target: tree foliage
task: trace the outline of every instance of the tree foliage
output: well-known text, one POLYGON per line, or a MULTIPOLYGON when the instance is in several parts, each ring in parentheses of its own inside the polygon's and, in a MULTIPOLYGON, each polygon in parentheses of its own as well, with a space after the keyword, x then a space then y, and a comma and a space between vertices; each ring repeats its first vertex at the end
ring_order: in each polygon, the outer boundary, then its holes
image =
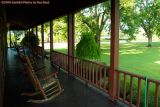
MULTIPOLYGON (((148 46, 151 46, 152 39, 153 35, 159 36, 160 34, 160 30, 159 32, 160 26, 159 27, 160 21, 160 16, 159 18, 160 10, 160 1, 158 0, 120 0, 120 36, 129 39, 129 40, 136 39, 137 34, 141 28, 144 30, 144 36, 148 38, 148 46)), ((99 4, 85 9, 77 13, 76 12, 75 19, 75 39, 80 38, 82 32, 92 32, 97 44, 100 46, 100 37, 103 30, 106 33, 110 34, 110 23, 111 25, 110 16, 111 0, 99 4)), ((67 17, 65 16, 54 20, 54 41, 66 41, 67 39, 67 17)), ((49 28, 49 23, 46 23, 44 28, 45 32, 49 32, 49 28)), ((48 41, 49 39, 49 33, 48 34, 48 41)))
POLYGON ((136 39, 136 35, 138 32, 139 26, 137 20, 138 17, 134 14, 136 14, 135 12, 135 8, 134 10, 135 6, 135 1, 133 0, 130 1, 126 0, 121 0, 120 5, 120 37, 125 37, 129 39, 130 40, 136 39))
POLYGON ((143 34, 147 39, 148 37, 148 46, 151 47, 152 39, 153 35, 159 36, 160 31, 159 30, 160 19, 159 17, 160 11, 159 13, 160 6, 160 2, 157 0, 131 0, 130 2, 130 6, 127 6, 126 0, 122 0, 121 3, 121 10, 120 8, 121 16, 121 32, 122 32, 132 38, 135 38, 135 35, 137 31, 141 28, 144 30, 144 34, 143 34))
MULTIPOLYGON (((54 42, 58 42, 67 41, 67 16, 63 16, 63 17, 58 18, 54 20, 53 19, 53 23, 54 37, 54 42)), ((47 42, 49 42, 50 38, 50 24, 51 23, 48 22, 44 23, 44 32, 45 38, 43 39, 47 42)), ((41 26, 38 27, 38 31, 41 35, 41 26)), ((39 38, 40 40, 42 39, 40 38, 39 38)), ((40 35, 39 37, 41 37, 40 35)))
POLYGON ((53 27, 54 31, 54 41, 59 41, 57 42, 62 41, 67 41, 67 36, 68 38, 67 31, 67 16, 63 16, 65 17, 61 17, 55 20, 54 21, 54 29, 53 27))

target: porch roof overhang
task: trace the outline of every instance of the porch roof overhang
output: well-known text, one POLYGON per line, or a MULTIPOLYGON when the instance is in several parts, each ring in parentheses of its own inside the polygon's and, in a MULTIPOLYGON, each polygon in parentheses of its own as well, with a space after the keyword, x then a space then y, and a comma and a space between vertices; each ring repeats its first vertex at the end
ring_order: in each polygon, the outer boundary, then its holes
POLYGON ((66 15, 70 13, 76 12, 82 9, 93 5, 105 1, 103 0, 52 0, 48 1, 51 3, 47 4, 42 4, 40 5, 36 4, 28 5, 30 4, 25 5, 15 4, 17 5, 10 4, 12 5, 5 5, 7 18, 7 21, 10 25, 10 30, 24 30, 38 25, 48 21, 52 20, 61 16, 66 15))

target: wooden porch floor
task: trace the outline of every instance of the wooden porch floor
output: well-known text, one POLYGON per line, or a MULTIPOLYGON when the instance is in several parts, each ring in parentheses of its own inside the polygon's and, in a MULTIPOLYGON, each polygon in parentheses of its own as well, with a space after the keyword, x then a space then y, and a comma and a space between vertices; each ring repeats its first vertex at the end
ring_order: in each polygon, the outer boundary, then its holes
MULTIPOLYGON (((26 102, 27 98, 23 96, 20 95, 20 93, 24 92, 27 90, 31 89, 30 86, 29 82, 27 81, 26 76, 22 73, 24 70, 23 66, 19 58, 15 57, 16 53, 14 50, 10 49, 8 49, 8 69, 6 73, 5 90, 5 107, 123 107, 125 106, 117 102, 113 102, 109 100, 107 96, 104 95, 98 91, 94 89, 89 87, 76 79, 72 77, 68 77, 66 73, 62 72, 59 72, 58 76, 61 84, 64 89, 64 91, 62 94, 51 101, 46 103, 38 104, 28 103, 26 102)), ((50 68, 48 69, 53 69, 55 68, 51 67, 48 61, 46 61, 47 65, 50 68)))

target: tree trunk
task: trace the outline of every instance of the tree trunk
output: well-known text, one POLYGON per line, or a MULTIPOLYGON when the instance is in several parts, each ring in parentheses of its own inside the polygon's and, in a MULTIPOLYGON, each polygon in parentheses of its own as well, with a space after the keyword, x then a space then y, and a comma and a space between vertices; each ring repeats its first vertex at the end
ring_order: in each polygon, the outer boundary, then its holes
POLYGON ((95 36, 95 40, 98 46, 100 47, 100 36, 96 35, 98 36, 95 36))
POLYGON ((145 32, 146 35, 148 40, 148 44, 147 47, 152 47, 152 37, 153 31, 152 33, 151 28, 148 28, 145 24, 144 22, 141 27, 142 27, 145 32))
POLYGON ((100 31, 96 34, 95 39, 95 40, 98 46, 100 47, 100 36, 101 32, 100 31))
POLYGON ((148 39, 148 43, 147 47, 152 47, 152 37, 150 33, 147 37, 148 39))
POLYGON ((148 47, 151 47, 152 45, 152 38, 150 38, 152 37, 148 38, 148 47))

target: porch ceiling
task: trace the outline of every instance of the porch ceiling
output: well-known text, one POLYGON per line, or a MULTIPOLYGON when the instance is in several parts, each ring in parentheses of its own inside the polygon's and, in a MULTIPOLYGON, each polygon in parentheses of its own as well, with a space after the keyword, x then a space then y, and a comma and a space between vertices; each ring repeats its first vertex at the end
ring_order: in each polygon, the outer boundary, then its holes
POLYGON ((6 8, 7 20, 10 24, 10 28, 11 30, 15 30, 26 29, 37 25, 56 18, 67 14, 73 12, 79 11, 79 10, 89 6, 91 6, 98 3, 105 1, 103 0, 50 0, 50 1, 49 5, 14 5, 6 5, 6 8))

